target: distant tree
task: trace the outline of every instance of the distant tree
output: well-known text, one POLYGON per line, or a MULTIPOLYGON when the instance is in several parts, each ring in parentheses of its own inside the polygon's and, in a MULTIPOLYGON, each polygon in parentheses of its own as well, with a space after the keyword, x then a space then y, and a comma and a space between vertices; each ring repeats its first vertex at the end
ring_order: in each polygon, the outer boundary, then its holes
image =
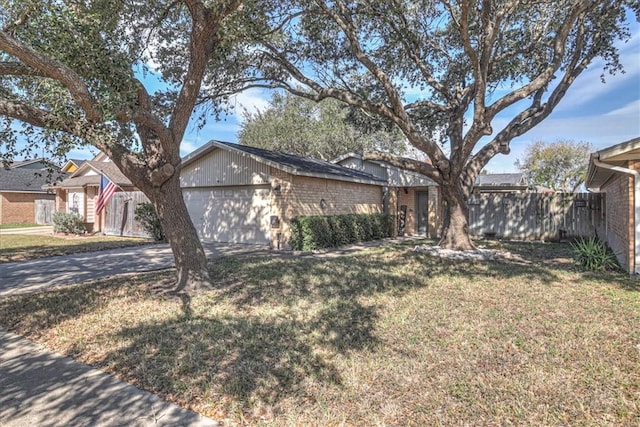
POLYGON ((283 94, 277 92, 272 95, 269 108, 263 112, 257 111, 244 113, 245 120, 239 133, 239 143, 246 145, 326 160, 330 160, 349 152, 362 153, 373 150, 379 150, 399 155, 405 154, 406 148, 405 139, 400 131, 394 128, 389 132, 379 123, 374 123, 365 116, 341 102, 331 98, 318 102, 293 95, 287 92, 283 94))
POLYGON ((526 154, 522 162, 518 159, 515 164, 525 175, 530 185, 540 185, 558 191, 575 192, 584 181, 589 161, 589 155, 593 148, 589 143, 562 140, 550 143, 538 141, 528 146, 526 154))

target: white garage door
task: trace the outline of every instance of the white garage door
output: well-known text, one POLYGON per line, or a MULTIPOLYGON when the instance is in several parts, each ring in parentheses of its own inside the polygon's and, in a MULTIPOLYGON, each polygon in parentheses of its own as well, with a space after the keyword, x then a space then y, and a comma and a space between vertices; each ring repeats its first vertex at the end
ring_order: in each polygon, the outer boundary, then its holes
POLYGON ((270 240, 270 188, 266 187, 219 187, 197 188, 182 188, 183 195, 191 218, 201 240, 206 241, 261 244, 268 244, 270 240))

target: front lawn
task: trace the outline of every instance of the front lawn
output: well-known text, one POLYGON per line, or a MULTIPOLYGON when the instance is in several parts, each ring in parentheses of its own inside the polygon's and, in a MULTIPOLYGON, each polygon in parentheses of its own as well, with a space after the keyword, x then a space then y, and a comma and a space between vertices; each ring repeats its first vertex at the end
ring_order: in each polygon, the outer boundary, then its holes
POLYGON ((76 236, 60 237, 48 235, 22 234, 4 234, 0 236, 0 263, 4 262, 19 261, 37 258, 103 250, 142 245, 151 243, 149 239, 119 237, 111 236, 90 237, 76 236))
POLYGON ((397 245, 333 257, 230 257, 217 261, 211 268, 217 290, 187 298, 160 296, 152 287, 171 278, 169 273, 141 276, 0 300, 0 325, 157 394, 230 425, 633 425, 640 424, 640 293, 635 283, 620 273, 591 274, 577 271, 568 260, 568 246, 549 244, 503 244, 516 257, 507 261, 452 263, 412 252, 410 245, 397 245))

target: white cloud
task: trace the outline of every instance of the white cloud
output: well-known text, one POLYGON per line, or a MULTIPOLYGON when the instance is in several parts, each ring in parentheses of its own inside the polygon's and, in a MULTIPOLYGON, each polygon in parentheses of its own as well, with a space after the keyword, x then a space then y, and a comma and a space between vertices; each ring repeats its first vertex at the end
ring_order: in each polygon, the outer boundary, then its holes
POLYGON ((620 61, 624 68, 624 73, 618 72, 614 75, 604 74, 605 80, 603 84, 600 77, 603 73, 604 62, 600 60, 595 61, 587 70, 583 72, 569 89, 557 108, 558 111, 569 111, 591 102, 597 102, 598 99, 617 88, 635 83, 637 88, 637 83, 640 79, 640 61, 638 61, 638 56, 640 52, 640 31, 637 31, 632 37, 630 41, 625 44, 619 43, 618 46, 620 50, 620 61))
POLYGON ((198 145, 188 140, 183 140, 180 147, 180 152, 181 156, 184 156, 192 152, 198 148, 198 145))
POLYGON ((269 93, 264 90, 252 88, 241 92, 231 97, 228 104, 231 106, 234 113, 233 114, 240 124, 244 121, 243 113, 245 110, 252 113, 259 111, 261 112, 266 110, 269 106, 269 93))

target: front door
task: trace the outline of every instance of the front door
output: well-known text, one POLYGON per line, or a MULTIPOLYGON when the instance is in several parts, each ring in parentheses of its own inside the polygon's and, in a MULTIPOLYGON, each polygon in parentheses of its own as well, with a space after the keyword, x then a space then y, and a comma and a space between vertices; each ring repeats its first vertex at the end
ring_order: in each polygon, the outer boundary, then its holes
POLYGON ((422 235, 428 235, 428 222, 429 218, 428 207, 428 191, 416 191, 416 230, 417 234, 422 235))

